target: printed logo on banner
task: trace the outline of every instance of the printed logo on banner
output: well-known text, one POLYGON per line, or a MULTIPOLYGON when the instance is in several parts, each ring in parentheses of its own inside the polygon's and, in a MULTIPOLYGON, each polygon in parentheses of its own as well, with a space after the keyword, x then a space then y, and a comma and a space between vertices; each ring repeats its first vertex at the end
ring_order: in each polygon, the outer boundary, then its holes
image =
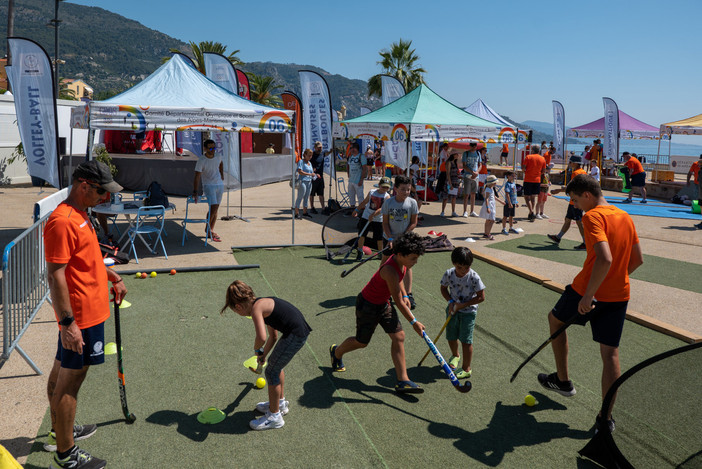
POLYGON ((259 129, 262 134, 264 131, 273 132, 280 132, 278 133, 287 132, 291 127, 291 121, 287 114, 281 111, 272 111, 265 114, 259 122, 259 129))
POLYGON ((437 141, 437 143, 440 139, 440 136, 439 131, 437 127, 433 125, 425 125, 425 130, 427 130, 433 134, 431 138, 432 138, 432 141, 437 141))
POLYGON ((133 130, 137 132, 141 132, 146 130, 146 122, 145 118, 143 114, 140 110, 133 106, 119 105, 118 110, 122 112, 126 112, 127 114, 124 118, 125 123, 129 122, 133 130), (132 117, 137 121, 131 120, 127 121, 132 117))
POLYGON ((504 127, 500 130, 499 135, 499 140, 506 143, 513 143, 515 140, 515 132, 512 128, 508 127, 504 127))
POLYGON ((407 141, 407 127, 403 124, 396 124, 393 128, 391 134, 391 139, 394 141, 407 141))
POLYGON ((22 75, 39 76, 44 76, 44 71, 41 66, 41 62, 38 57, 34 54, 26 54, 23 58, 22 63, 24 67, 22 69, 22 75))

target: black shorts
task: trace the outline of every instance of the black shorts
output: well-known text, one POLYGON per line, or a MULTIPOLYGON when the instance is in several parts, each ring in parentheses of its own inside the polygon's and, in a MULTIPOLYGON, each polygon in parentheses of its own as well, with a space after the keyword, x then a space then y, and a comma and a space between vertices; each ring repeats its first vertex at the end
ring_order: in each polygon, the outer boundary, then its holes
POLYGON ((515 208, 513 204, 510 208, 506 203, 503 207, 503 217, 507 218, 508 217, 514 217, 515 213, 515 208))
POLYGON ((318 178, 312 181, 312 186, 310 196, 324 196, 324 178, 322 177, 318 177, 318 178))
MULTIPOLYGON (((372 237, 375 241, 383 240, 383 232, 382 223, 377 221, 372 221, 369 225, 365 232, 364 237, 368 238, 372 237)), ((368 219, 360 218, 357 224, 357 231, 360 237, 368 219)))
POLYGON ((505 158, 508 157, 508 152, 502 152, 500 155, 501 158, 505 158))
POLYGON ((403 329, 395 309, 389 302, 379 305, 368 302, 360 292, 356 299, 356 338, 360 343, 367 344, 369 343, 377 325, 380 324, 384 331, 389 334, 403 331, 403 329))
POLYGON ((573 205, 569 203, 567 210, 566 216, 565 217, 571 220, 577 221, 581 220, 583 215, 583 211, 577 208, 573 205))
POLYGON ((523 195, 525 196, 538 195, 540 191, 540 182, 524 182, 523 187, 523 195))
MULTIPOLYGON (((616 302, 608 302, 598 301, 589 315, 593 341, 613 347, 618 347, 620 341, 627 309, 628 301, 616 302)), ((578 303, 583 298, 568 285, 552 311, 553 315, 562 322, 567 322, 574 314, 578 314, 578 303)), ((587 321, 588 316, 582 316, 574 324, 585 325, 587 321)))
POLYGON ((104 352, 104 322, 91 327, 81 330, 82 339, 85 344, 82 349, 82 355, 71 350, 63 348, 61 340, 61 332, 58 333, 58 344, 55 359, 61 362, 61 367, 69 369, 81 369, 86 366, 98 365, 104 363, 105 359, 104 352))
POLYGON ((631 186, 634 187, 644 187, 645 185, 646 174, 645 172, 641 172, 631 176, 631 186))

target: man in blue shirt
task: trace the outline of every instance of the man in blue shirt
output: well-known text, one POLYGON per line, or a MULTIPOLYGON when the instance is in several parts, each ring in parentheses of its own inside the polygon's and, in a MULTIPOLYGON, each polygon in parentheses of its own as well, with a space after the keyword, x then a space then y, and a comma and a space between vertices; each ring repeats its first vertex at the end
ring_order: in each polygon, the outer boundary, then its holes
POLYGON ((468 198, 470 198, 470 217, 478 217, 478 214, 474 211, 476 194, 478 190, 478 172, 480 164, 480 157, 477 151, 477 143, 471 141, 468 151, 464 152, 462 157, 463 175, 463 206, 464 210, 463 217, 469 217, 467 209, 468 198))
POLYGON ((350 206, 353 207, 357 206, 356 199, 359 205, 364 199, 363 186, 363 182, 366 176, 367 166, 367 160, 364 154, 360 154, 360 146, 358 142, 354 142, 351 146, 350 153, 347 164, 348 178, 348 193, 350 206))

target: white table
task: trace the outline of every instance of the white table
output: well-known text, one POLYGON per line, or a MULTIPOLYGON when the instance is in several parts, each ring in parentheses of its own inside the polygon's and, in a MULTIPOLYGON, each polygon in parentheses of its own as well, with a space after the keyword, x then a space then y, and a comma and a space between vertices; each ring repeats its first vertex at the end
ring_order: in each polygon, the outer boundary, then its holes
MULTIPOLYGON (((134 228, 134 221, 132 217, 137 215, 139 208, 143 206, 143 200, 133 200, 131 201, 123 201, 117 204, 106 203, 97 205, 91 209, 93 212, 111 216, 118 216, 123 215, 126 219, 130 228, 134 228)), ((130 230, 126 229, 117 242, 117 244, 122 250, 127 241, 125 240, 124 244, 120 244, 130 230)), ((174 212, 176 208, 175 204, 169 202, 169 207, 166 208, 174 212)), ((142 237, 138 235, 142 242, 148 245, 142 237)))

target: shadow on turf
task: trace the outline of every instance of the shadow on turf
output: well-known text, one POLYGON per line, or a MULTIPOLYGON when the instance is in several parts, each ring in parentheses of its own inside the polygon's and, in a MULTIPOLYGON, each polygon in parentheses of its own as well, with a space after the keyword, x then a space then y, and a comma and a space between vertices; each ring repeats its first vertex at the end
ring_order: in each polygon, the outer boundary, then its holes
POLYGON ((347 308, 352 307, 355 305, 356 296, 347 296, 347 297, 325 300, 319 303, 320 307, 324 308, 326 310, 316 314, 318 316, 325 314, 334 310, 338 310, 347 308))
POLYGON ((243 434, 252 431, 249 427, 249 422, 258 415, 252 410, 243 410, 232 413, 239 405, 243 399, 254 387, 253 383, 241 382, 242 390, 235 400, 224 409, 222 409, 226 416, 225 420, 215 425, 203 424, 197 420, 198 413, 190 414, 175 410, 163 410, 155 412, 146 418, 147 422, 168 427, 175 425, 177 432, 193 441, 200 442, 205 441, 210 433, 221 434, 243 434))
MULTIPOLYGON (((541 393, 532 391, 531 394, 537 399, 538 403, 535 407, 528 407, 524 405, 505 405, 500 401, 496 402, 494 414, 485 429, 473 433, 457 426, 441 423, 431 422, 428 427, 429 432, 434 436, 446 439, 455 440, 454 446, 468 456, 481 463, 493 467, 499 466, 505 455, 520 446, 531 446, 562 438, 588 440, 592 435, 590 431, 576 430, 570 428, 567 424, 558 422, 540 422, 532 415, 543 410, 566 410, 566 407, 541 393)), ((578 463, 578 468, 600 467, 580 459, 578 463)))

